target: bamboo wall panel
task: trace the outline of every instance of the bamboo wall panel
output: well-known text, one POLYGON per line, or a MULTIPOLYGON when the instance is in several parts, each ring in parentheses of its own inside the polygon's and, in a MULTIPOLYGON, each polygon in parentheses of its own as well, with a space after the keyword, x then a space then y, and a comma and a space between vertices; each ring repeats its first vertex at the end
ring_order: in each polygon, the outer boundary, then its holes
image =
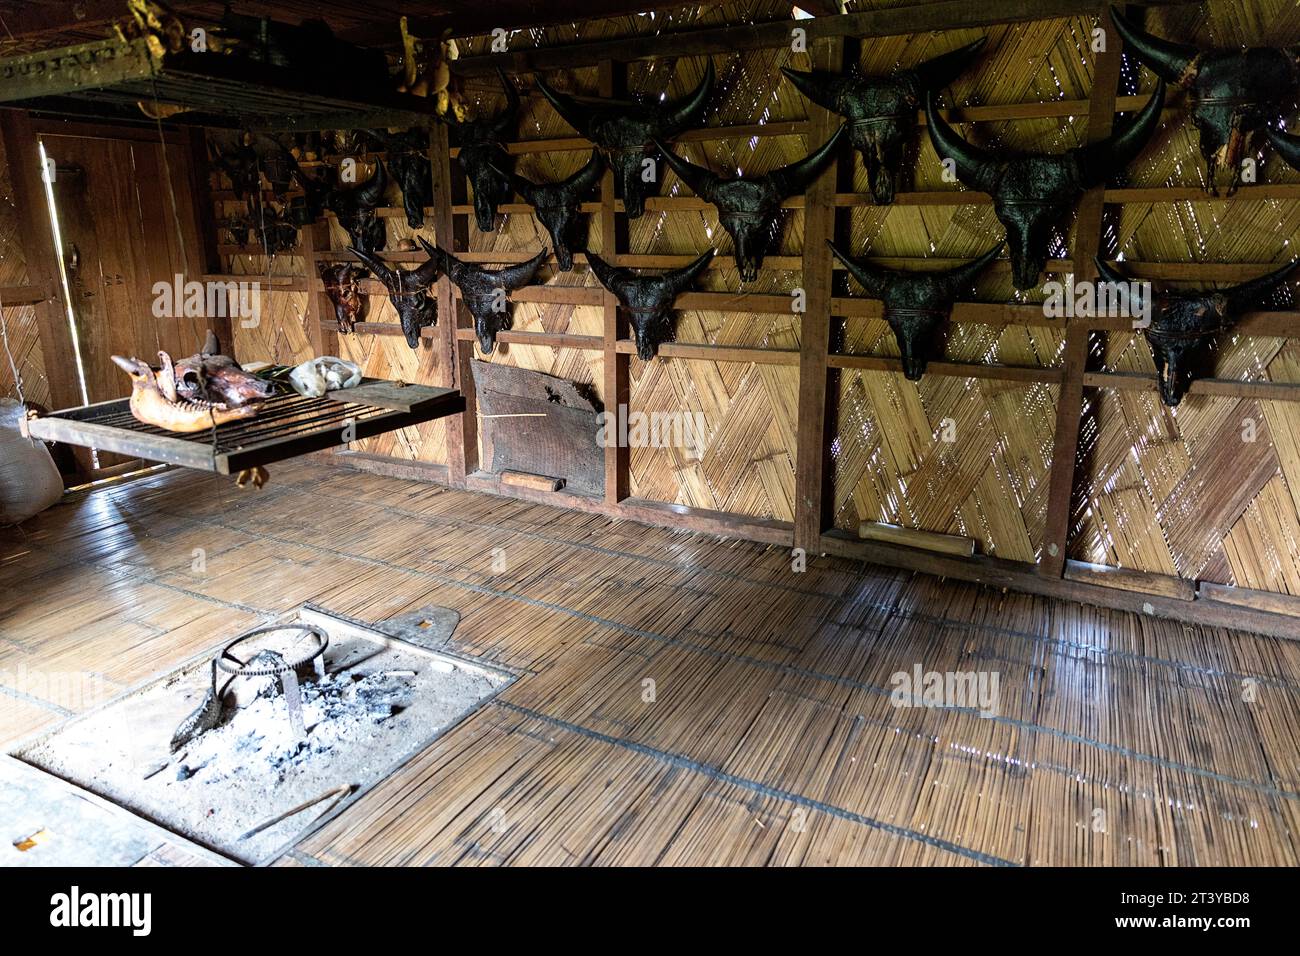
MULTIPOLYGON (((9 349, 21 380, 24 395, 27 400, 45 405, 49 404, 49 390, 34 306, 5 304, 2 308, 9 349)), ((19 239, 18 218, 13 198, 8 162, 3 142, 0 140, 0 289, 25 285, 28 281, 24 245, 19 239)), ((0 356, 0 394, 17 399, 18 391, 8 357, 0 356)), ((4 295, 0 291, 0 303, 4 295)))

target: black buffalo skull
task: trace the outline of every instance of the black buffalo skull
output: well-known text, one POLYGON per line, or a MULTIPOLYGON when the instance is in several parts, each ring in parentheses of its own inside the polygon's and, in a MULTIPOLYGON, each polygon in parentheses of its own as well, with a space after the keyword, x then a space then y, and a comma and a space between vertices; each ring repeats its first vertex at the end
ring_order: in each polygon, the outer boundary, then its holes
POLYGON ((1268 137, 1275 151, 1293 168, 1300 170, 1300 137, 1280 130, 1268 129, 1268 137))
POLYGON ((957 298, 969 289, 980 272, 996 258, 1005 243, 1001 243, 979 257, 951 270, 936 272, 897 271, 853 261, 828 241, 831 251, 871 296, 883 301, 883 317, 893 330, 900 352, 905 378, 918 382, 925 371, 940 327, 948 317, 957 298))
POLYGON ((416 269, 408 270, 389 265, 377 256, 354 247, 349 250, 368 267, 387 289, 389 298, 398 314, 407 343, 412 349, 419 347, 421 329, 437 323, 437 300, 427 292, 441 273, 441 258, 426 246, 431 257, 416 269))
MULTIPOLYGON (((1151 323, 1143 330, 1151 350, 1157 373, 1161 400, 1168 406, 1178 406, 1194 377, 1193 367, 1209 338, 1234 326, 1243 312, 1260 303, 1294 272, 1300 260, 1293 260, 1275 271, 1237 286, 1217 291, 1175 292, 1163 289, 1156 292, 1151 307, 1151 323)), ((1128 284, 1131 280, 1100 258, 1096 262, 1102 279, 1108 282, 1128 284)), ((1141 302, 1133 306, 1135 313, 1141 309, 1141 302)))
POLYGON ((325 206, 334 212, 341 226, 345 229, 355 248, 370 254, 383 250, 386 243, 386 231, 382 219, 377 216, 377 209, 381 204, 389 181, 382 160, 376 159, 374 172, 368 181, 360 185, 345 189, 338 185, 331 189, 325 199, 325 206))
POLYGON ((1206 190, 1215 194, 1219 163, 1231 168, 1230 196, 1241 182, 1242 161, 1257 134, 1280 116, 1300 91, 1300 48, 1255 47, 1242 50, 1207 50, 1159 38, 1140 29, 1112 7, 1112 20, 1127 46, 1141 62, 1164 80, 1188 91, 1192 120, 1198 132, 1200 148, 1207 165, 1206 190))
POLYGON ((659 173, 659 151, 654 145, 654 140, 667 141, 687 128, 701 115, 713 88, 715 73, 711 59, 699 86, 684 98, 671 102, 605 103, 588 104, 556 90, 539 77, 537 87, 567 123, 596 145, 608 160, 620 185, 626 214, 630 220, 643 215, 645 198, 656 193, 662 177, 659 173), (644 164, 648 157, 653 163, 653 175, 649 183, 643 178, 644 164))
POLYGON ((549 251, 544 249, 527 261, 498 270, 486 270, 473 263, 463 261, 439 248, 434 247, 421 237, 420 242, 429 254, 440 261, 444 270, 459 289, 466 305, 473 316, 480 347, 484 355, 493 352, 497 333, 511 328, 511 317, 505 294, 529 284, 547 257, 549 251))
POLYGON ((891 203, 899 183, 905 147, 916 126, 916 117, 926 91, 936 92, 947 86, 968 66, 985 44, 987 37, 888 77, 863 76, 856 62, 845 74, 822 71, 804 72, 782 67, 782 72, 809 100, 849 120, 851 141, 866 168, 873 202, 882 205, 891 203))
POLYGON ((432 204, 432 189, 431 166, 428 154, 429 140, 427 131, 417 128, 399 133, 391 133, 383 129, 370 131, 371 135, 386 148, 389 171, 397 181, 402 193, 404 210, 408 224, 412 230, 422 228, 424 224, 424 209, 432 204))
POLYGON ((1034 289, 1046 264, 1051 228, 1062 218, 1083 191, 1106 182, 1139 154, 1159 124, 1165 89, 1162 79, 1146 106, 1129 124, 1106 139, 1058 154, 998 155, 967 143, 937 114, 931 93, 926 95, 926 113, 929 132, 940 160, 953 159, 957 176, 965 185, 992 195, 995 213, 1006 231, 1013 268, 1013 281, 1016 289, 1034 289))
POLYGON ((353 333, 356 322, 363 320, 367 299, 360 291, 359 282, 366 274, 366 270, 348 263, 329 264, 324 262, 318 266, 318 273, 324 284, 325 291, 334 308, 339 332, 353 333))
POLYGON ((792 195, 802 194, 816 178, 833 154, 845 133, 842 125, 821 147, 801 160, 760 176, 741 176, 725 179, 704 168, 682 159, 661 144, 656 144, 673 170, 697 195, 713 204, 718 211, 720 223, 733 240, 735 260, 743 282, 756 280, 764 256, 774 241, 779 230, 778 216, 783 200, 792 195))
POLYGON ((507 103, 506 109, 496 116, 479 118, 453 126, 459 148, 458 162, 466 174, 472 187, 476 223, 480 231, 489 232, 494 230, 497 207, 511 199, 512 188, 509 176, 501 170, 510 170, 511 159, 502 147, 504 140, 515 132, 520 104, 519 92, 502 70, 498 69, 498 75, 506 95, 507 103))
POLYGON ((635 332, 638 356, 644 361, 654 359, 661 343, 672 339, 674 332, 673 305, 677 295, 687 288, 707 267, 714 255, 714 250, 709 250, 684 268, 653 276, 639 276, 627 269, 611 266, 589 250, 586 255, 589 266, 603 286, 616 297, 630 316, 631 324, 635 332))
POLYGON ((556 254, 560 271, 571 271, 573 264, 573 252, 585 248, 585 236, 579 236, 578 221, 578 208, 584 196, 598 181, 604 169, 604 162, 599 152, 593 151, 587 163, 574 174, 561 182, 550 184, 537 184, 517 175, 510 175, 514 187, 534 209, 536 215, 550 235, 556 254))

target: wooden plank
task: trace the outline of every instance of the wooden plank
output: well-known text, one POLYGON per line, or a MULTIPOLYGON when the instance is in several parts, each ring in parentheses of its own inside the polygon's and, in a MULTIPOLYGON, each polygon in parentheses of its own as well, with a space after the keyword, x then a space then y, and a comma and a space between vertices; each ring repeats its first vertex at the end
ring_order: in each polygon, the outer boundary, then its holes
POLYGON ((1196 597, 1198 601, 1208 601, 1300 618, 1300 597, 1292 595, 1202 581, 1198 586, 1196 597))
MULTIPOLYGON (((1060 383, 1063 373, 1059 368, 939 361, 932 361, 927 364, 926 374, 1030 383, 1060 383)), ((903 369, 901 360, 888 357, 833 354, 828 356, 828 366, 836 368, 860 369, 901 373, 903 369)))
MULTIPOLYGON (((800 317, 800 358, 796 463, 794 547, 814 551, 827 524, 827 505, 835 496, 827 486, 830 479, 829 453, 831 438, 827 425, 831 418, 828 412, 833 396, 829 392, 828 353, 829 349, 832 257, 826 242, 835 236, 835 206, 829 201, 836 191, 839 161, 833 158, 806 192, 809 210, 805 214, 802 267, 806 309, 800 317)), ((843 36, 820 40, 810 45, 810 58, 814 68, 836 72, 843 66, 845 51, 843 36)), ((812 103, 808 109, 813 128, 811 142, 823 142, 840 123, 838 116, 812 103)))
MULTIPOLYGON (((1300 401, 1300 383, 1261 381, 1241 381, 1210 378, 1193 380, 1186 393, 1193 395, 1248 398, 1284 401, 1300 401)), ((1085 386, 1130 391, 1155 391, 1158 387, 1157 376, 1151 373, 1127 372, 1087 372, 1082 380, 1085 386)))
POLYGON ((865 540, 884 542, 947 554, 969 557, 975 555, 976 541, 972 538, 945 534, 880 522, 864 521, 859 525, 859 537, 865 540))
POLYGON ((501 473, 501 481, 503 485, 546 491, 558 491, 565 486, 565 479, 508 470, 501 473))
MULTIPOLYGON (((1068 323, 1048 485, 1047 512, 1039 564, 1040 574, 1058 578, 1063 572, 1068 550, 1083 399, 1083 377, 1087 369, 1089 334, 1087 320, 1073 319, 1068 323)), ((1096 59, 1088 123, 1088 142, 1099 142, 1110 135, 1113 125, 1121 63, 1122 43, 1112 41, 1096 59)), ((1104 188, 1104 183, 1087 191, 1078 204, 1073 253, 1073 272, 1077 280, 1090 280, 1097 275, 1094 259, 1100 248, 1104 209, 1104 188)), ((1105 36, 1117 37, 1110 16, 1109 7, 1103 7, 1100 24, 1105 36)))
MULTIPOLYGON (((604 60, 626 62, 671 57, 732 54, 738 51, 789 46, 791 21, 786 19, 762 24, 744 24, 565 45, 522 52, 470 57, 453 61, 453 70, 464 77, 491 75, 499 67, 514 73, 589 66, 604 60)), ((964 0, 939 0, 891 8, 801 21, 799 25, 806 30, 810 49, 815 40, 891 36, 975 28, 1007 23, 1094 14, 1099 9, 1096 0, 986 0, 977 4, 964 0)), ((1193 0, 1140 0, 1142 6, 1185 5, 1193 0)))
MULTIPOLYGON (((603 386, 602 393, 606 409, 616 414, 630 405, 630 357, 617 349, 627 325, 614 294, 602 289, 603 386)), ((618 263, 623 239, 618 218, 613 169, 607 166, 602 176, 599 221, 602 257, 613 263, 618 263)), ((605 502, 615 506, 630 494, 630 448, 616 439, 605 446, 605 502)), ((623 93, 626 81, 626 66, 604 58, 598 66, 598 87, 601 97, 613 97, 623 93)))
POLYGON ((1145 594, 1156 594, 1182 601, 1192 601, 1196 596, 1196 582, 1166 575, 1119 567, 1068 560, 1064 570, 1064 576, 1067 580, 1097 585, 1145 594))
POLYGON ((405 383, 371 378, 352 388, 327 392, 325 397, 344 403, 353 403, 408 412, 416 412, 442 404, 445 396, 454 390, 412 383, 405 383))
MULTIPOLYGON (((339 335, 333 307, 323 289, 323 283, 316 289, 317 282, 312 282, 307 297, 305 320, 311 347, 316 356, 339 356, 339 335)), ((330 251, 330 231, 327 222, 317 221, 303 227, 300 231, 300 242, 306 275, 310 279, 318 279, 318 264, 326 260, 319 254, 330 251)))
MULTIPOLYGON (((152 435, 59 416, 43 416, 27 422, 27 430, 31 436, 48 441, 61 441, 75 446, 90 447, 152 461, 160 461, 201 470, 214 470, 214 458, 211 447, 196 441, 163 435, 152 435)), ((128 400, 120 399, 115 401, 125 408, 128 400)))

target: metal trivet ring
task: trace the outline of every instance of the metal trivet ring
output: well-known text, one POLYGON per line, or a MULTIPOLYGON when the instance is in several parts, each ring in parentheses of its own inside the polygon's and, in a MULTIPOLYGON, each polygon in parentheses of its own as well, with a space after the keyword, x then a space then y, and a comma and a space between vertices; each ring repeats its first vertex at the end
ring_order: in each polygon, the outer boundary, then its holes
POLYGON ((299 667, 312 662, 317 678, 324 678, 324 665, 323 656, 329 642, 328 636, 320 627, 298 624, 282 624, 255 629, 240 636, 226 646, 215 662, 220 669, 237 677, 275 676, 279 679, 285 698, 290 724, 299 741, 306 738, 306 730, 302 710, 302 698, 296 671, 299 667), (301 657, 264 667, 251 668, 232 654, 231 649, 241 643, 257 636, 278 631, 297 631, 315 637, 317 644, 315 648, 301 657), (234 661, 237 667, 230 666, 226 661, 234 661))

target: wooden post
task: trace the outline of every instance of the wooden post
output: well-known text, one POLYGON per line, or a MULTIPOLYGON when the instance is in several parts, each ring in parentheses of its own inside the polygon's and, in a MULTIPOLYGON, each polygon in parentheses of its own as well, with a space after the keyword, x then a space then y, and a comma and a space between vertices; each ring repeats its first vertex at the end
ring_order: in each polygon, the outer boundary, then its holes
MULTIPOLYGON (((477 401, 471 365, 474 343, 459 341, 456 333, 460 323, 459 304, 453 293, 450 279, 443 274, 436 284, 439 316, 435 341, 440 352, 440 385, 460 391, 465 400, 465 411, 446 420, 449 475, 451 485, 464 488, 466 476, 479 469, 477 401)), ((445 123, 435 123, 430 130, 430 157, 432 174, 435 240, 438 246, 454 254, 468 251, 468 225, 463 219, 457 220, 452 210, 457 200, 456 189, 458 172, 452 173, 448 128, 445 123)))
MULTIPOLYGON (((198 245, 187 243, 184 250, 187 256, 186 267, 194 277, 223 272, 218 245, 218 231, 214 214, 209 171, 209 160, 204 129, 200 127, 187 127, 181 135, 188 154, 189 192, 198 238, 198 245)), ((236 346, 231 319, 234 304, 227 295, 227 307, 222 315, 206 317, 211 329, 217 336, 226 354, 236 359, 236 346)), ((159 148, 166 149, 168 144, 164 141, 159 148)), ((313 267, 308 269, 309 276, 314 274, 313 267)))
MULTIPOLYGON (((618 414, 620 406, 628 406, 630 399, 630 355, 617 352, 617 343, 626 322, 621 320, 617 300, 610 292, 603 291, 603 398, 607 414, 618 414)), ((614 440, 605 446, 605 502, 614 506, 630 495, 630 452, 614 435, 614 440)), ((601 200, 600 217, 602 257, 612 263, 616 262, 620 250, 613 170, 608 165, 601 180, 601 200)), ((598 67, 599 95, 609 98, 619 95, 625 83, 626 74, 625 65, 604 59, 598 67)), ((662 176, 664 170, 658 169, 655 175, 662 176)))
MULTIPOLYGON (((1083 396, 1083 380, 1086 372, 1089 344, 1089 321, 1086 317, 1067 320, 1066 340, 1051 462, 1043 546, 1037 572, 1048 577, 1060 577, 1064 572, 1068 551, 1083 396)), ((1109 136, 1113 127, 1121 65, 1122 43, 1112 24, 1108 5, 1103 5, 1100 23, 1108 42, 1105 51, 1097 57, 1089 113, 1088 142, 1097 142, 1109 136)), ((1072 262, 1075 281, 1092 280, 1097 274, 1094 259, 1100 249, 1105 203, 1105 183, 1086 191, 1078 206, 1072 262)))
MULTIPOLYGON (((834 500, 827 492, 830 437, 827 433, 828 411, 828 360, 833 263, 826 241, 833 238, 835 222, 834 200, 839 164, 834 158, 806 193, 804 232, 803 275, 806 310, 801 319, 795 510, 794 547, 819 551, 821 534, 827 526, 828 501, 834 500)), ((815 41, 810 50, 813 68, 834 71, 841 70, 844 59, 844 40, 839 37, 815 41)), ((814 148, 828 138, 839 122, 839 117, 814 104, 809 105, 811 128, 809 148, 814 148)))
POLYGON ((339 355, 339 339, 336 327, 330 323, 334 318, 333 308, 324 290, 318 271, 318 265, 322 260, 319 253, 330 251, 330 230, 327 222, 320 220, 302 227, 300 238, 308 292, 306 304, 306 318, 308 337, 315 355, 339 355))
POLYGON ((78 377, 76 353, 63 295, 62 279, 48 209, 36 135, 26 110, 0 109, 0 131, 9 168, 20 236, 23 240, 28 284, 44 290, 44 297, 34 304, 51 403, 57 409, 79 406, 84 402, 78 377))

